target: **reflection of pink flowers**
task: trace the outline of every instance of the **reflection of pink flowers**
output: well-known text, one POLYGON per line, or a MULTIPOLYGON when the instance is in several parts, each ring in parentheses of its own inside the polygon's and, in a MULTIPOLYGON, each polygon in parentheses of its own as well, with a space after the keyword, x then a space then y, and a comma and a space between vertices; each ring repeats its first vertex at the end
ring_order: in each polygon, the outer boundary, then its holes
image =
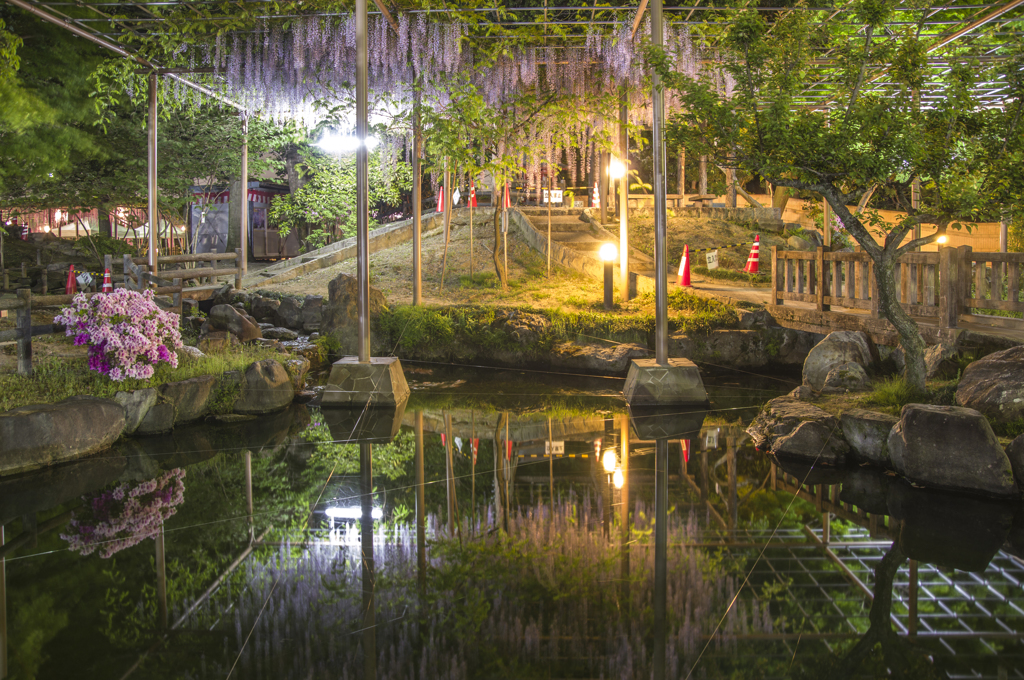
POLYGON ((66 336, 73 336, 75 345, 88 345, 88 367, 119 382, 128 378, 147 379, 153 376, 155 364, 165 362, 177 367, 177 355, 172 350, 182 346, 177 315, 162 310, 154 303, 152 290, 140 292, 118 289, 114 293, 90 297, 80 294, 54 318, 55 322, 66 326, 66 336))
POLYGON ((146 538, 155 536, 165 520, 174 515, 177 507, 183 500, 185 471, 179 467, 155 479, 139 484, 123 483, 111 490, 101 492, 97 495, 83 497, 84 505, 74 513, 65 533, 61 533, 61 538, 67 541, 71 549, 87 555, 99 549, 101 557, 108 558, 119 551, 137 544, 146 538))

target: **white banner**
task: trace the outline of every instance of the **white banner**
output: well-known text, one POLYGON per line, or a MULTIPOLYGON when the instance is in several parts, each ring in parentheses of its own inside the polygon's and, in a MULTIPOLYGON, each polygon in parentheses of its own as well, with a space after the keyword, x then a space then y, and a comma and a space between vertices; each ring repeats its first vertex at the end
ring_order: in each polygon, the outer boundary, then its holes
POLYGON ((707 262, 707 269, 718 269, 718 250, 708 251, 706 258, 707 262))
POLYGON ((453 193, 452 198, 452 202, 453 206, 458 205, 461 197, 461 194, 458 188, 456 188, 453 193))
MULTIPOLYGON (((563 189, 550 189, 552 203, 563 203, 563 189)), ((547 204, 548 200, 549 190, 545 188, 543 191, 543 195, 542 202, 547 204)))

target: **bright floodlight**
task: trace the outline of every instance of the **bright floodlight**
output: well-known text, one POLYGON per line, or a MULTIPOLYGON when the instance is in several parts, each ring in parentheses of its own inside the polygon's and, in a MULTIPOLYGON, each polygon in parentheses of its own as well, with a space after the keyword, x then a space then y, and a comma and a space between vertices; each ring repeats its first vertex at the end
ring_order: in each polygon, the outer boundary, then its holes
POLYGON ((626 170, 623 162, 616 158, 612 158, 609 164, 609 177, 613 179, 621 179, 625 174, 626 170))
MULTIPOLYGON (((332 133, 327 133, 315 145, 329 153, 338 154, 343 154, 355 152, 359 146, 359 140, 354 134, 340 135, 332 133)), ((366 137, 366 147, 368 151, 372 151, 380 142, 373 136, 366 137)))
POLYGON ((613 474, 613 479, 612 477, 613 484, 616 489, 622 489, 624 485, 624 477, 623 473, 621 469, 616 469, 613 474))
POLYGON ((944 234, 943 234, 938 237, 937 242, 939 244, 944 244, 948 242, 948 236, 944 234))
MULTIPOLYGON (((361 507, 347 507, 343 508, 337 507, 328 507, 325 512, 327 516, 332 518, 359 519, 362 515, 361 507)), ((371 510, 371 516, 374 520, 383 518, 382 508, 376 507, 371 510)))
POLYGON ((618 253, 615 244, 609 242, 601 245, 598 253, 602 261, 609 262, 614 261, 617 257, 618 253))
POLYGON ((603 466, 606 472, 610 473, 614 471, 616 467, 616 458, 614 450, 609 449, 604 453, 603 460, 603 466))

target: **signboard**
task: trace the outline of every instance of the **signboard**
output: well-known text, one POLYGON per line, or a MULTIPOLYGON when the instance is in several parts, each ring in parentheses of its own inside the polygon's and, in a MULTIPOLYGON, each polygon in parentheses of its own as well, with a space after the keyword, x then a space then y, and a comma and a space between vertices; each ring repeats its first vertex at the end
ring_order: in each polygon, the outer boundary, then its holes
MULTIPOLYGON (((563 203, 563 189, 550 189, 551 198, 550 202, 555 203, 563 203)), ((543 196, 542 203, 548 203, 549 189, 544 188, 543 191, 543 196)))
POLYGON ((461 197, 460 189, 456 188, 452 195, 452 202, 453 206, 458 205, 461 197))
POLYGON ((718 250, 713 250, 708 252, 706 257, 707 263, 707 267, 709 270, 718 268, 718 250))
POLYGON ((565 451, 565 441, 545 441, 545 455, 564 455, 565 451))
POLYGON ((705 449, 717 449, 719 444, 718 440, 719 438, 719 428, 706 431, 705 438, 705 449))

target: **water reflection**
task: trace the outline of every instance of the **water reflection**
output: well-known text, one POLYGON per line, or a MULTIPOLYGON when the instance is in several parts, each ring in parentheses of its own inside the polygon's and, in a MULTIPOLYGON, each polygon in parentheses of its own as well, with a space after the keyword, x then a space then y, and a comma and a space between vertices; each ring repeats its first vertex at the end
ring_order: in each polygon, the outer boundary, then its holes
POLYGON ((772 461, 750 449, 738 414, 754 410, 771 392, 714 392, 710 411, 628 411, 613 390, 563 379, 532 387, 526 380, 487 383, 469 376, 456 393, 416 389, 405 411, 314 411, 303 409, 260 422, 218 424, 168 442, 139 440, 76 469, 1 481, 0 514, 4 524, 5 591, 16 677, 102 676, 219 678, 598 677, 875 677, 886 674, 987 676, 1024 671, 1018 630, 1024 629, 1024 567, 1012 553, 1022 546, 1019 506, 929 493, 863 469, 823 471, 772 461), (160 553, 149 542, 124 548, 109 560, 67 551, 58 537, 83 499, 165 476, 175 465, 186 468, 184 501, 162 524, 160 553), (44 642, 29 650, 28 634, 44 642))

